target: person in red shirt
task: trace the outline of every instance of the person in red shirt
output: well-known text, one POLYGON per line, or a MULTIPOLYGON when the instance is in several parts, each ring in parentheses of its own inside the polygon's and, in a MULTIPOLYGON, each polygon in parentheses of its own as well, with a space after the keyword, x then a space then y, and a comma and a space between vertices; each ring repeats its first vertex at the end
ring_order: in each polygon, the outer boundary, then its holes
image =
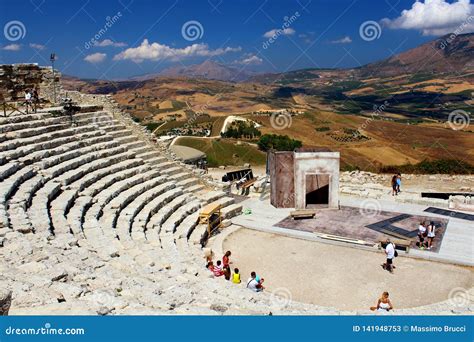
POLYGON ((217 262, 217 265, 214 265, 212 261, 208 263, 208 269, 213 273, 215 277, 219 277, 225 274, 224 273, 224 272, 221 265, 221 261, 219 259, 217 262))
POLYGON ((227 251, 224 255, 222 259, 223 267, 224 268, 230 268, 230 260, 231 252, 229 251, 227 251))

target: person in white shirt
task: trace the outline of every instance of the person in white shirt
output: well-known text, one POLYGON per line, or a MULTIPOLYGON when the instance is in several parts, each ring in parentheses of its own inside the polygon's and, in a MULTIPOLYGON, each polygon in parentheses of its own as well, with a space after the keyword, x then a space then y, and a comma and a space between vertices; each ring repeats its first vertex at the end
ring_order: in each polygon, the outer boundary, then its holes
POLYGON ((387 311, 393 310, 393 306, 389 298, 389 293, 385 291, 382 295, 381 298, 379 298, 376 306, 370 308, 370 310, 379 312, 384 313, 389 312, 387 311))
POLYGON ((255 292, 259 292, 263 291, 263 288, 261 284, 257 281, 255 272, 251 272, 251 277, 248 279, 247 284, 247 288, 255 292))
POLYGON ((422 249, 425 247, 424 238, 426 237, 426 233, 427 229, 426 230, 425 222, 420 222, 420 224, 418 228, 418 234, 419 242, 418 246, 421 250, 422 249))
POLYGON ((386 263, 383 264, 383 268, 387 270, 391 273, 393 273, 393 269, 396 267, 393 264, 393 260, 395 256, 395 246, 391 241, 390 243, 390 239, 387 239, 386 242, 385 252, 386 256, 386 263))
POLYGON ((32 95, 29 89, 25 90, 25 100, 26 110, 28 113, 28 109, 31 108, 32 108, 32 95))

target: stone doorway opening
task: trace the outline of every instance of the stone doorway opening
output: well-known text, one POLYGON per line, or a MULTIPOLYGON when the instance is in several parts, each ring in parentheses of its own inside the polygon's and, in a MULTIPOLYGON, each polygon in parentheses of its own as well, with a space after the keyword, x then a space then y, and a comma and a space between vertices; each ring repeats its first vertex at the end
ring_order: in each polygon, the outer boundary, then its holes
POLYGON ((328 208, 329 204, 329 198, 330 174, 305 174, 305 186, 306 190, 305 201, 305 205, 307 209, 328 208))

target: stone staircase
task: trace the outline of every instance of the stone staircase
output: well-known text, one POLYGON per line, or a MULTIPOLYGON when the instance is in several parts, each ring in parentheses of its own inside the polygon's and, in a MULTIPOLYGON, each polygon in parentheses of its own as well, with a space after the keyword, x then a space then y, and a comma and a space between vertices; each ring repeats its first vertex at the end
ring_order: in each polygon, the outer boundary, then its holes
MULTIPOLYGON (((13 289, 13 303, 9 314, 137 314, 178 313, 183 314, 268 313, 272 306, 271 296, 254 294, 244 288, 212 277, 204 267, 203 253, 198 242, 207 227, 197 224, 199 207, 214 202, 221 204, 226 219, 239 214, 242 208, 223 192, 210 189, 185 165, 172 160, 166 154, 140 139, 122 121, 114 119, 107 111, 79 112, 72 119, 47 110, 33 114, 0 118, 0 271, 2 275, 0 286, 13 289)), ((295 303, 299 311, 316 310, 313 306, 295 303)))
MULTIPOLYGON (((229 218, 240 213, 243 208, 224 192, 210 188, 185 165, 175 161, 167 151, 155 147, 126 120, 118 119, 107 111, 97 109, 77 113, 73 119, 59 116, 55 111, 46 109, 38 113, 0 118, 0 261, 0 288, 13 290, 13 301, 10 314, 54 315, 99 314, 270 314, 332 314, 351 313, 292 301, 282 302, 268 293, 256 294, 239 285, 213 278, 205 267, 200 241, 207 227, 197 224, 199 207, 215 202, 221 204, 224 217, 229 218)), ((433 312, 430 308, 420 308, 422 313, 433 312)), ((435 312, 445 313, 439 308, 435 312)))

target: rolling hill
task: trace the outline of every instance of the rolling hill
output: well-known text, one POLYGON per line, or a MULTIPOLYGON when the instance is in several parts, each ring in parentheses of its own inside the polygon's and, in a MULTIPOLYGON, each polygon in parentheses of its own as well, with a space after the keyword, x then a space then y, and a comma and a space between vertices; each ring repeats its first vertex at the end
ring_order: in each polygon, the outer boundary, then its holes
POLYGON ((340 151, 344 168, 359 168, 373 171, 387 165, 415 164, 425 160, 436 160, 447 158, 469 161, 474 159, 474 141, 469 119, 474 103, 472 96, 474 91, 473 34, 464 34, 449 42, 446 36, 384 60, 355 69, 305 69, 276 74, 255 75, 240 82, 231 82, 217 79, 237 79, 234 69, 214 62, 206 62, 198 66, 178 67, 166 70, 159 76, 114 82, 99 80, 82 80, 66 77, 63 87, 95 93, 112 93, 120 105, 148 127, 162 127, 158 134, 182 127, 198 130, 209 129, 214 132, 219 122, 228 115, 243 115, 259 123, 263 134, 284 134, 302 141, 305 146, 322 146, 340 151), (273 110, 290 109, 303 114, 291 117, 289 126, 283 129, 275 128, 270 117, 273 110), (464 112, 466 124, 454 130, 447 120, 453 111, 464 112))

